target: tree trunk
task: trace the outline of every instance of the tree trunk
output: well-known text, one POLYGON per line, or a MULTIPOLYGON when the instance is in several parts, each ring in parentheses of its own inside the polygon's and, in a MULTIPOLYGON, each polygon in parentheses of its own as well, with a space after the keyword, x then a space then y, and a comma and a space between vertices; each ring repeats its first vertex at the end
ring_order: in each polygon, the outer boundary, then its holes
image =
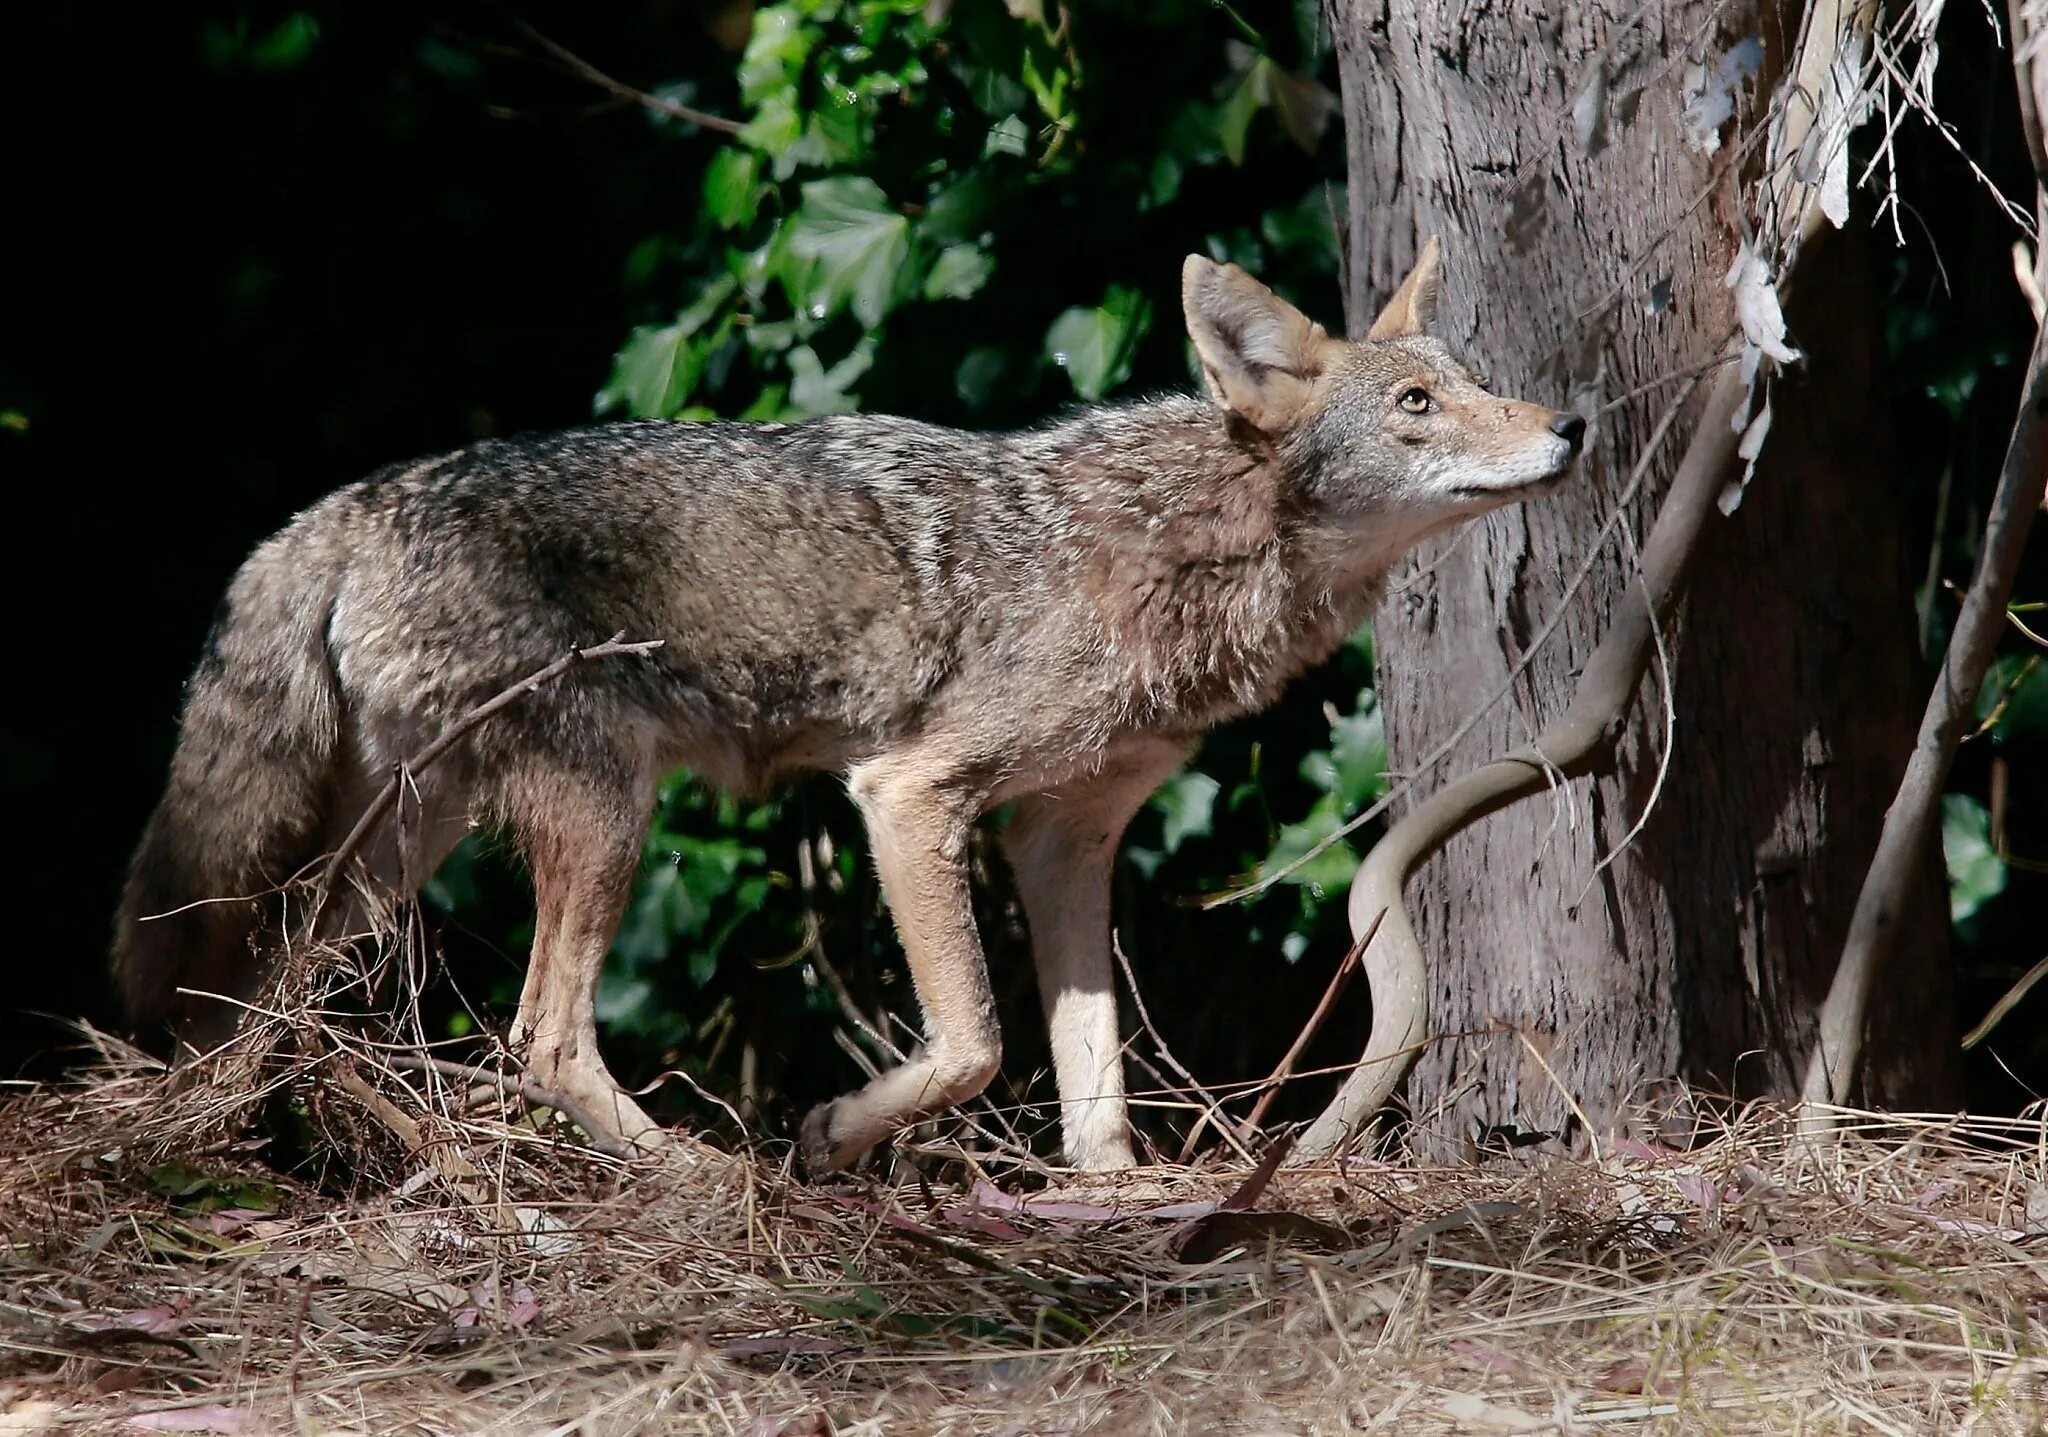
MULTIPOLYGON (((1672 1078, 1724 1094, 1796 1096, 1814 1024, 1886 806, 1904 766, 1916 707, 1910 565, 1886 432, 1875 296, 1854 232, 1828 236, 1806 267, 1789 319, 1808 360, 1774 385, 1775 424, 1741 509, 1709 532, 1681 623, 1665 639, 1677 737, 1654 804, 1667 736, 1659 673, 1644 683, 1613 778, 1576 782, 1480 822, 1450 845, 1410 886, 1410 911, 1431 965, 1431 1042, 1409 1082, 1418 1149, 1454 1157, 1495 1135, 1624 1131, 1672 1078)), ((1682 388, 1669 377, 1714 355, 1736 322, 1726 277, 1739 241, 1743 142, 1798 32, 1798 7, 1675 0, 1563 7, 1563 19, 1508 6, 1332 0, 1350 157, 1350 326, 1360 333, 1431 231, 1446 242, 1440 335, 1503 391, 1588 413, 1644 386, 1659 386, 1601 415, 1580 476, 1566 491, 1429 546, 1399 573, 1375 628, 1392 770, 1404 775, 1495 691, 1548 616, 1568 602, 1568 617, 1503 702, 1415 793, 1528 739, 1562 708, 1632 567, 1633 539, 1619 534, 1583 592, 1564 596, 1662 410, 1682 388), (1686 73, 1752 33, 1764 42, 1764 65, 1711 154, 1686 137, 1686 73)), ((1946 1105, 1958 1080, 1938 854, 1928 853, 1892 996, 1873 1018, 1865 1089, 1871 1101, 1946 1105)), ((1684 445, 1682 421, 1626 527, 1640 536, 1684 445)))

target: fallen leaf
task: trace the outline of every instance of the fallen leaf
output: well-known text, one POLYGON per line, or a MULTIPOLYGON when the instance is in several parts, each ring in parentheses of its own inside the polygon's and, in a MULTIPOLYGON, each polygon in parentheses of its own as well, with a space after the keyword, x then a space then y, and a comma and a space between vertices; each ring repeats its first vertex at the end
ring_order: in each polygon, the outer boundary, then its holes
POLYGON ((734 1339, 722 1345, 720 1354, 731 1360, 745 1360, 769 1357, 785 1358, 792 1356, 826 1356, 853 1350, 852 1346, 841 1340, 809 1335, 767 1335, 758 1337, 734 1339))
POLYGON ((1476 1394, 1456 1393, 1439 1398, 1438 1407, 1447 1415, 1458 1421, 1482 1426, 1490 1430, 1508 1432, 1554 1432, 1560 1426, 1555 1418, 1541 1416, 1490 1402, 1476 1394))
POLYGON ((526 1234, 525 1245, 531 1250, 546 1256, 562 1256, 575 1252, 577 1245, 575 1239, 568 1235, 572 1230, 566 1222, 539 1208, 520 1206, 514 1208, 515 1217, 526 1234))
POLYGON ((1465 1339, 1456 1339, 1449 1344, 1451 1351, 1467 1360, 1466 1364, 1481 1371, 1519 1375, 1522 1365, 1515 1359, 1497 1349, 1465 1339))
POLYGON ((952 1208, 942 1211, 941 1216, 944 1221, 1001 1241, 1021 1241, 1025 1235, 1022 1230, 1007 1222, 969 1208, 952 1208))
POLYGON ((85 1325, 89 1330, 102 1332, 133 1331, 162 1336, 174 1335, 185 1326, 181 1307, 174 1305, 162 1305, 124 1313, 108 1315, 88 1320, 85 1325))
POLYGON ((1193 1266, 1210 1261, 1234 1249, 1278 1246, 1300 1251, 1340 1253, 1358 1246, 1345 1229, 1298 1213, 1219 1211, 1192 1220, 1173 1242, 1170 1249, 1176 1261, 1193 1266))
POLYGON ((1625 1359, 1616 1362, 1595 1378, 1592 1384, 1601 1391, 1625 1395, 1661 1396, 1662 1392, 1650 1388, 1650 1372, 1647 1364, 1639 1359, 1625 1359))
POLYGON ((1720 1209, 1722 1194, 1719 1185, 1711 1179, 1698 1172, 1682 1172, 1673 1175, 1673 1182, 1680 1195, 1691 1202, 1703 1212, 1712 1213, 1720 1209))
POLYGON ((64 1425, 61 1419, 67 1408, 53 1401, 38 1399, 16 1404, 0 1414, 0 1437, 34 1437, 39 1434, 61 1431, 64 1425))
POLYGON ((206 1433, 239 1433, 257 1429, 251 1414, 219 1404, 203 1404, 189 1407, 155 1409, 129 1416, 128 1422, 131 1427, 149 1431, 206 1433))
POLYGON ((229 1208, 206 1214, 203 1224, 216 1235, 229 1236, 263 1219, 269 1218, 270 1214, 264 1210, 244 1208, 229 1208))

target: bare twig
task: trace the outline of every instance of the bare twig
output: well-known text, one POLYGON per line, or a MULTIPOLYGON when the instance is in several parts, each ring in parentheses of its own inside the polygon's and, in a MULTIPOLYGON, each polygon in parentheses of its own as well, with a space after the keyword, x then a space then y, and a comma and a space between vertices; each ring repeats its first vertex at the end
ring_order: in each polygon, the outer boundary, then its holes
POLYGON ((841 1013, 851 1028, 881 1057, 899 1064, 906 1060, 904 1052, 884 1035, 859 1006, 844 979, 827 956, 823 944, 819 943, 809 949, 808 956, 816 971, 832 994, 841 1013))
POLYGON ((2035 0, 2008 0, 2009 42, 2012 51, 2022 131, 2041 191, 2048 192, 2048 7, 2035 0))
POLYGON ((623 100, 638 104, 657 113, 721 133, 737 135, 745 128, 741 122, 706 112, 636 88, 602 71, 544 34, 524 20, 515 19, 514 23, 520 31, 564 66, 569 72, 623 100))
POLYGON ((318 877, 305 931, 310 934, 324 911, 342 875, 376 825, 397 802, 408 781, 421 774, 471 731, 520 699, 547 685, 583 661, 622 655, 645 655, 662 646, 663 640, 623 642, 623 630, 604 643, 585 649, 573 649, 467 713, 417 754, 395 766, 392 780, 377 795, 328 861, 318 877))
POLYGON ((2048 956, 2044 956, 1995 1003, 1983 1019, 1964 1036, 1961 1044, 1964 1049, 1973 1049, 1981 1043, 2048 973, 2048 956))
POLYGON ((1201 1100, 1203 1107, 1185 1141, 1177 1161, 1183 1165, 1187 1163, 1205 1123, 1213 1126, 1247 1162, 1257 1162, 1250 1151, 1238 1138, 1223 1113, 1222 1100, 1202 1085, 1172 1052, 1152 1020, 1128 958, 1121 947, 1120 939, 1112 932, 1112 949, 1121 968, 1141 1024, 1159 1056, 1187 1086, 1187 1090, 1201 1100))
POLYGON ((1831 1131, 1833 1119, 1823 1106, 1844 1103, 1856 1080, 1870 996, 1898 942, 1900 919, 1936 829, 1944 783, 1960 739, 1970 725, 1983 677, 2005 625, 2006 609, 2032 517, 2042 501, 2044 476, 2048 476, 2048 326, 2037 333, 2018 415, 1980 549, 1980 559, 1923 716, 1917 741, 1860 891, 1841 958, 1820 1016, 1819 1029, 1802 1088, 1802 1134, 1810 1139, 1831 1131))
POLYGON ((431 1072, 465 1085, 480 1084, 497 1088, 503 1094, 523 1100, 527 1105, 553 1109, 574 1122, 587 1135, 589 1147, 614 1159, 630 1160, 637 1155, 631 1145, 610 1137, 594 1115, 576 1101, 519 1073, 506 1072, 489 1066, 477 1066, 428 1056, 397 1054, 381 1058, 383 1065, 399 1071, 431 1072))
POLYGON ((1248 1143, 1254 1139, 1267 1112, 1280 1089, 1292 1076, 1294 1067, 1309 1044, 1321 1029, 1378 931, 1384 916, 1382 912, 1344 954, 1315 1010, 1262 1087, 1251 1111, 1241 1126, 1240 1135, 1248 1143))
POLYGON ((2048 235, 2048 4, 2042 0, 2009 0, 2010 44, 2012 50, 2023 135, 2036 176, 2035 215, 2031 268, 2019 244, 2014 245, 2016 277, 2039 326, 2048 319, 2048 235))

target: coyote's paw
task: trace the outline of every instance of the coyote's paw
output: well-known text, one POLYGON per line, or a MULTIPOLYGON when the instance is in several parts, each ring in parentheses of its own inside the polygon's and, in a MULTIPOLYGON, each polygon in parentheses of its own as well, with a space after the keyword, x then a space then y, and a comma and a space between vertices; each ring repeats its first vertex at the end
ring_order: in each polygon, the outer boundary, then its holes
POLYGON ((631 1098, 621 1091, 605 1071, 576 1065, 557 1065, 529 1094, 543 1102, 553 1099, 560 1103, 559 1111, 582 1128, 600 1150, 621 1157, 649 1157, 670 1148, 670 1135, 631 1098))
POLYGON ((870 1144, 844 1132, 843 1100, 834 1100, 812 1108, 801 1124, 799 1150, 803 1168, 808 1177, 815 1179, 841 1171, 850 1166, 866 1151, 870 1144))
POLYGON ((1127 1135, 1119 1134, 1113 1139, 1100 1141, 1088 1146, 1071 1147, 1066 1151, 1067 1164, 1074 1172, 1105 1174, 1119 1173, 1139 1166, 1127 1135))

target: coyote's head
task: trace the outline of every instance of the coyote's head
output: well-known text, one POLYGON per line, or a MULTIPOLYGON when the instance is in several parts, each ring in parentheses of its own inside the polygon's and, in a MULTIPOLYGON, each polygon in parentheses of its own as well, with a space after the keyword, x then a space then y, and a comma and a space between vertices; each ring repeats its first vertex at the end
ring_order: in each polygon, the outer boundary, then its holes
POLYGON ((1184 264, 1183 291, 1187 325, 1214 401, 1267 440, 1325 520, 1403 544, 1450 523, 1555 489, 1579 452, 1586 422, 1578 415, 1492 394, 1427 331, 1435 308, 1440 250, 1434 236, 1363 342, 1337 340, 1238 267, 1191 255, 1184 264))

